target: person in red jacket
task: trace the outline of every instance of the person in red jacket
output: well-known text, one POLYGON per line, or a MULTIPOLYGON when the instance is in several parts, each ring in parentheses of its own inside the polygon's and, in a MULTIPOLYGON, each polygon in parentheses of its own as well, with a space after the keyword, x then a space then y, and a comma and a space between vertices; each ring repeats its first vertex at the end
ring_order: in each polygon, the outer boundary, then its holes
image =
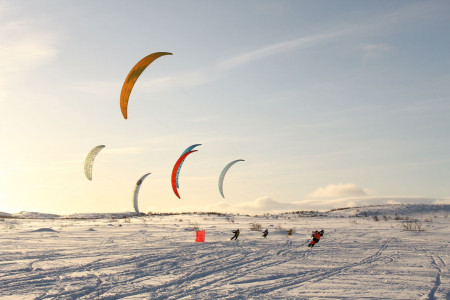
POLYGON ((324 230, 322 229, 321 231, 317 231, 317 230, 313 232, 312 236, 313 240, 308 244, 308 247, 312 247, 317 243, 318 243, 320 239, 323 235, 324 234, 324 230))

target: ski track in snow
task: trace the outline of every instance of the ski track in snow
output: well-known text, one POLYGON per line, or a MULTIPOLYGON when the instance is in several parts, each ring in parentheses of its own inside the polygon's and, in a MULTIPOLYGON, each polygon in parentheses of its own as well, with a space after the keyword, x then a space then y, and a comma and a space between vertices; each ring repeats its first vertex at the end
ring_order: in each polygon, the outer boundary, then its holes
MULTIPOLYGON (((4 222, 4 233, 0 237, 0 298, 13 295, 19 298, 44 299, 295 299, 450 299, 450 283, 448 270, 450 223, 444 213, 422 232, 404 232, 395 220, 375 222, 370 218, 325 217, 280 219, 260 217, 234 216, 234 223, 227 222, 224 217, 191 215, 169 216, 158 218, 132 218, 128 221, 120 220, 111 225, 110 220, 44 220, 24 219, 4 222), (189 230, 193 224, 201 224, 206 230, 206 243, 194 243, 195 232, 189 230), (325 229, 325 235, 314 248, 307 247, 313 229, 325 229), (248 225, 253 222, 260 223, 271 231, 265 240, 259 232, 251 232, 248 225), (273 229, 277 224, 285 228, 296 228, 297 233, 290 237, 273 229), (230 241, 231 230, 241 227, 241 235, 237 241, 230 241), (53 227, 57 232, 31 232, 36 229, 53 227)), ((424 213, 423 219, 430 216, 424 213)))

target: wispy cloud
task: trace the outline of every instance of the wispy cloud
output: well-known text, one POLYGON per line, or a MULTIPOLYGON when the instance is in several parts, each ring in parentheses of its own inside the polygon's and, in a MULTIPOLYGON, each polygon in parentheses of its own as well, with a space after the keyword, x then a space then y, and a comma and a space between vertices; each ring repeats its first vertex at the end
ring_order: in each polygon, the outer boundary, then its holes
POLYGON ((341 184, 331 184, 324 187, 320 187, 308 196, 314 198, 334 198, 338 197, 361 196, 365 196, 366 192, 361 188, 354 184, 345 184, 339 183, 341 184))
MULTIPOLYGON (((227 72, 247 64, 267 59, 272 56, 281 54, 300 49, 304 49, 313 47, 336 41, 342 38, 354 35, 379 31, 385 31, 386 27, 404 24, 418 18, 426 18, 432 16, 434 11, 438 8, 427 5, 414 4, 405 6, 399 10, 376 16, 370 20, 357 21, 350 23, 336 24, 330 29, 323 30, 286 41, 281 41, 270 44, 264 45, 260 47, 231 57, 205 68, 186 73, 179 74, 163 80, 159 80, 158 84, 166 83, 162 85, 158 85, 158 88, 162 88, 166 85, 172 88, 174 83, 178 82, 184 86, 197 86, 212 82, 226 76, 227 72)), ((392 48, 387 44, 383 43, 375 43, 361 46, 360 49, 363 55, 363 59, 367 60, 371 58, 379 57, 383 53, 388 51, 392 48)))
MULTIPOLYGON (((0 101, 4 100, 8 95, 9 84, 13 82, 17 77, 23 78, 26 73, 50 62, 56 57, 57 53, 55 34, 39 30, 39 26, 32 20, 19 19, 11 20, 1 17, 0 22, 0 86, 3 91, 0 94, 0 101)), ((0 3, 0 15, 7 15, 6 12, 13 8, 0 3)))
POLYGON ((391 46, 387 44, 381 43, 380 44, 376 44, 362 45, 359 47, 360 52, 361 52, 363 57, 363 61, 368 61, 369 59, 376 58, 380 57, 382 54, 387 52, 391 50, 391 46))
POLYGON ((446 198, 438 198, 415 196, 373 196, 347 197, 334 199, 322 200, 313 199, 309 200, 304 200, 291 203, 277 201, 268 196, 264 196, 254 200, 237 204, 232 204, 224 201, 218 202, 203 208, 203 210, 236 213, 271 213, 293 211, 303 211, 314 210, 325 211, 337 208, 392 204, 450 204, 450 199, 446 198))
MULTIPOLYGON (((368 20, 361 22, 342 24, 336 24, 330 29, 286 41, 274 43, 233 57, 218 63, 216 67, 220 70, 226 70, 236 68, 248 63, 265 59, 271 56, 280 54, 294 50, 316 46, 328 42, 336 41, 339 38, 347 36, 385 29, 385 27, 403 23, 415 20, 420 17, 431 17, 431 12, 437 9, 432 8, 428 5, 408 5, 396 11, 380 15, 368 20)), ((387 44, 372 44, 363 46, 361 49, 365 54, 366 58, 378 56, 381 52, 390 50, 391 47, 387 44)))
POLYGON ((274 200, 268 196, 263 196, 265 197, 260 197, 252 201, 244 202, 236 205, 231 204, 227 202, 222 201, 218 202, 206 207, 205 210, 238 213, 236 212, 257 213, 272 212, 276 212, 297 210, 301 209, 299 205, 291 203, 279 202, 274 200))
POLYGON ((22 71, 27 70, 46 63, 56 56, 57 52, 55 45, 55 38, 53 34, 38 31, 32 21, 20 20, 22 21, 13 21, 0 23, 0 52, 0 66, 1 74, 21 73, 22 71))
POLYGON ((248 63, 264 59, 269 56, 279 54, 297 49, 310 47, 318 44, 354 31, 354 28, 344 28, 336 30, 327 31, 291 40, 270 45, 242 54, 236 56, 222 62, 217 65, 218 68, 226 70, 235 68, 248 63))
POLYGON ((274 200, 270 197, 268 196, 264 196, 266 197, 261 197, 251 202, 244 203, 237 205, 237 208, 243 211, 277 211, 297 209, 298 205, 290 203, 286 203, 280 202, 274 200))
MULTIPOLYGON (((198 86, 213 82, 227 75, 232 70, 253 62, 261 61, 275 55, 280 55, 294 50, 310 48, 339 40, 340 38, 347 37, 352 35, 384 30, 389 26, 399 25, 421 17, 430 17, 432 11, 437 10, 427 5, 408 5, 396 11, 380 15, 368 20, 358 21, 351 23, 334 24, 331 29, 327 29, 285 41, 280 41, 270 44, 238 54, 206 67, 188 72, 185 72, 162 78, 147 81, 140 84, 158 91, 161 90, 173 89, 174 85, 180 88, 198 86)), ((361 50, 365 59, 373 58, 390 49, 390 45, 378 43, 361 46, 361 50)))

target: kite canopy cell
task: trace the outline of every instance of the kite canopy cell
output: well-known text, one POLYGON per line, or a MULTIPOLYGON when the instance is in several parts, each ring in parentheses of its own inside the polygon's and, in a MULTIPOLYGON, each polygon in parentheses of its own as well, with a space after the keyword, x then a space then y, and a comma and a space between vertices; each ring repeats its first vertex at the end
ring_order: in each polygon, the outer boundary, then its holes
POLYGON ((120 106, 123 117, 127 120, 127 111, 129 98, 132 90, 137 80, 142 73, 153 61, 162 56, 167 55, 172 55, 172 53, 164 52, 157 52, 149 55, 140 60, 131 70, 126 78, 124 83, 122 89, 120 97, 120 106))
POLYGON ((148 173, 144 175, 137 181, 133 194, 133 204, 135 211, 139 216, 140 212, 139 214, 138 204, 138 196, 140 188, 142 184, 142 183, 147 176, 151 174, 152 173, 148 173))
POLYGON ((219 177, 219 181, 218 183, 220 194, 221 194, 224 199, 225 197, 223 191, 223 186, 224 178, 226 174, 230 167, 234 165, 236 163, 240 161, 245 161, 242 159, 237 159, 239 160, 235 160, 227 164, 223 170, 222 171, 219 177))
POLYGON ((177 187, 176 181, 177 177, 178 169, 187 156, 194 152, 196 152, 199 150, 193 150, 186 153, 179 157, 173 168, 171 179, 172 188, 175 194, 179 199, 180 197, 180 196, 178 192, 177 187))
POLYGON ((94 160, 97 155, 105 146, 106 145, 99 145, 90 150, 85 160, 84 167, 84 171, 85 175, 88 180, 92 180, 93 164, 94 160))

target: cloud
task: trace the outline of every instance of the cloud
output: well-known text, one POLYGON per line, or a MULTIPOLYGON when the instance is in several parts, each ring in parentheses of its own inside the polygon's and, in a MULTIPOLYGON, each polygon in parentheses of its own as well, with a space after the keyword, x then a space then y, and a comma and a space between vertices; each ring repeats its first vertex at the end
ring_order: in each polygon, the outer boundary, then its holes
POLYGON ((382 54, 391 50, 391 46, 387 44, 368 44, 370 45, 365 45, 359 46, 359 49, 363 56, 363 61, 366 61, 372 58, 376 58, 381 56, 382 54))
POLYGON ((0 41, 0 69, 3 74, 19 73, 47 63, 56 56, 57 52, 55 45, 55 37, 51 34, 37 31, 35 25, 30 21, 20 20, 22 21, 15 21, 0 23, 0 41))
POLYGON ((244 211, 250 210, 251 211, 281 211, 286 210, 297 209, 298 207, 296 204, 280 202, 274 200, 270 197, 268 196, 264 196, 266 197, 261 197, 251 202, 244 203, 237 205, 237 209, 244 211))
POLYGON ((260 197, 252 201, 245 202, 237 204, 232 204, 228 202, 222 201, 217 202, 211 205, 206 206, 202 210, 223 212, 232 213, 257 213, 274 212, 278 212, 295 210, 299 207, 295 204, 275 201, 270 196, 263 196, 265 197, 260 197))
POLYGON ((170 89, 175 85, 179 88, 199 86, 205 84, 218 80, 227 74, 227 72, 246 64, 264 59, 270 56, 280 54, 297 49, 310 47, 329 40, 334 39, 351 31, 357 27, 351 27, 322 32, 294 39, 275 43, 263 46, 254 50, 239 54, 204 68, 182 73, 168 77, 149 80, 139 84, 146 86, 154 91, 158 91, 170 89))
POLYGON ((393 205, 401 204, 403 203, 395 200, 393 200, 392 199, 385 202, 388 204, 393 205))
POLYGON ((419 197, 410 197, 398 196, 394 197, 386 196, 368 196, 368 191, 354 184, 331 184, 324 187, 320 187, 308 196, 308 199, 294 202, 280 202, 275 200, 269 196, 263 196, 251 201, 243 202, 237 204, 221 201, 200 209, 200 210, 226 212, 233 213, 271 213, 291 211, 300 211, 319 210, 324 211, 336 208, 386 204, 415 203, 433 203, 437 200, 443 201, 442 199, 419 197))
POLYGON ((263 59, 267 57, 301 48, 311 47, 325 41, 336 38, 352 31, 349 27, 341 29, 319 33, 283 42, 281 42, 266 46, 231 58, 218 64, 219 69, 232 69, 251 62, 263 59))
MULTIPOLYGON (((260 47, 260 48, 233 57, 218 64, 217 67, 224 70, 236 68, 242 65, 255 61, 262 60, 270 56, 276 55, 294 50, 316 46, 326 42, 330 42, 349 35, 365 33, 377 30, 385 31, 387 26, 400 25, 415 20, 419 17, 430 17, 437 8, 433 8, 425 5, 408 5, 398 10, 376 16, 372 19, 361 22, 342 24, 335 24, 332 30, 324 30, 316 33, 301 37, 260 47)), ((390 46, 386 44, 371 44, 371 45, 360 46, 365 58, 375 57, 386 51, 390 50, 390 46)))
POLYGON ((327 185, 326 187, 319 187, 317 190, 307 196, 313 198, 334 198, 338 197, 361 196, 365 196, 366 192, 361 188, 354 184, 343 184, 341 183, 336 185, 334 184, 327 185))
POLYGON ((359 197, 347 197, 331 199, 309 199, 295 202, 294 204, 302 207, 302 210, 328 210, 337 208, 361 206, 392 204, 445 204, 449 202, 449 199, 417 196, 363 196, 359 197))
POLYGON ((218 202, 208 206, 200 208, 201 211, 212 211, 228 213, 245 213, 252 214, 273 213, 297 211, 326 211, 337 208, 393 204, 450 204, 450 199, 442 198, 437 198, 414 196, 372 196, 350 197, 346 197, 334 199, 321 200, 315 199, 309 199, 290 203, 277 201, 268 196, 264 196, 251 201, 235 204, 223 201, 218 202))
POLYGON ((10 6, 0 6, 0 13, 2 17, 0 21, 0 89, 4 90, 0 94, 0 101, 3 101, 9 94, 8 90, 11 84, 19 78, 23 78, 26 73, 35 69, 52 61, 57 56, 56 40, 56 36, 48 31, 39 31, 39 25, 35 21, 22 19, 8 20, 2 16, 7 14, 5 13, 14 9, 10 6))
POLYGON ((204 68, 178 74, 170 77, 148 80, 140 85, 150 87, 155 91, 173 89, 173 85, 177 85, 181 90, 181 86, 186 87, 200 86, 217 80, 225 76, 227 72, 246 64, 264 59, 271 56, 302 48, 307 48, 338 37, 353 31, 355 27, 348 27, 327 31, 321 32, 314 34, 305 36, 298 38, 266 45, 256 49, 240 54, 234 56, 204 68))
POLYGON ((254 213, 277 212, 299 210, 300 206, 296 204, 283 202, 279 202, 274 200, 268 196, 264 196, 256 199, 252 201, 245 202, 237 204, 230 204, 229 202, 221 201, 208 206, 205 209, 208 211, 214 211, 234 213, 254 213))
MULTIPOLYGON (((401 25, 417 18, 421 16, 425 17, 433 14, 431 12, 437 9, 426 5, 408 5, 398 10, 376 16, 372 19, 359 22, 339 24, 333 24, 330 30, 323 30, 310 34, 288 40, 275 42, 270 44, 263 45, 258 48, 236 55, 206 67, 188 72, 182 72, 173 76, 150 80, 139 84, 150 87, 155 91, 172 89, 175 84, 178 88, 199 86, 216 81, 227 75, 227 72, 249 63, 263 60, 271 56, 283 54, 292 51, 300 49, 308 48, 335 41, 344 37, 376 31, 385 31, 387 26, 401 25)), ((389 45, 385 44, 362 45, 360 49, 366 59, 375 57, 390 49, 389 45)))

